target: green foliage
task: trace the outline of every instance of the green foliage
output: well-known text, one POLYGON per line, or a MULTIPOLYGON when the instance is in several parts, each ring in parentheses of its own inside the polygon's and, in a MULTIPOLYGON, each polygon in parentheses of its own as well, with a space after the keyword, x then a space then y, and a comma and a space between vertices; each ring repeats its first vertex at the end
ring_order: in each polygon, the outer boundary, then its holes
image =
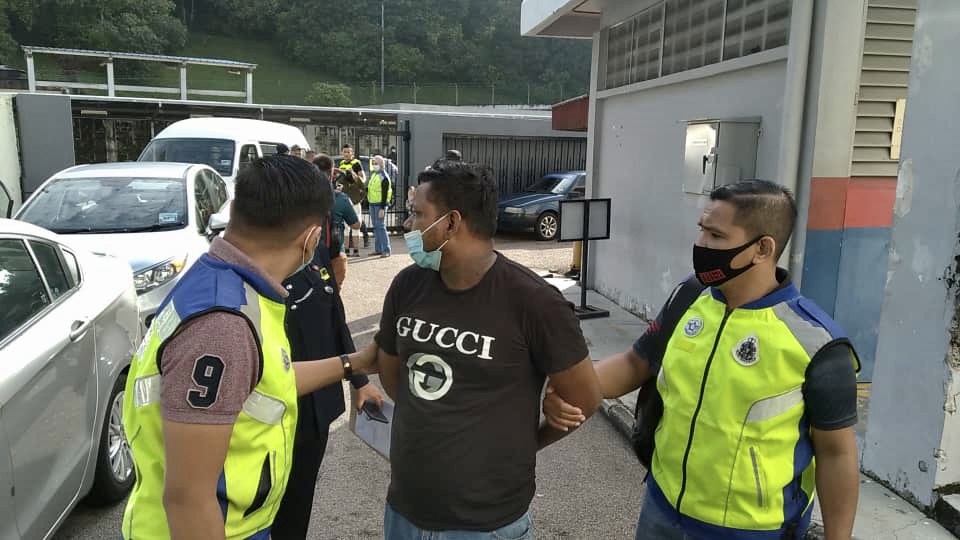
MULTIPOLYGON (((584 41, 528 38, 519 35, 520 0, 353 0, 0 0, 0 62, 23 66, 17 44, 204 56, 260 62, 255 85, 256 92, 276 103, 297 103, 308 94, 327 103, 344 101, 342 88, 310 88, 313 81, 336 81, 349 85, 354 104, 400 101, 475 104, 502 103, 544 103, 571 96, 589 86, 590 44, 584 41), (385 44, 385 92, 380 92, 381 36, 385 44), (230 48, 206 47, 218 41, 236 43, 230 48), (386 9, 381 33, 381 5, 386 9)), ((119 62, 118 75, 133 83, 169 79, 177 74, 164 72, 162 66, 133 66, 119 62)), ((71 77, 84 78, 103 69, 95 62, 77 58, 59 60, 56 68, 71 77)), ((200 70, 188 76, 213 88, 239 85, 231 76, 200 70)))
MULTIPOLYGON (((519 34, 520 2, 516 0, 385 0, 384 30, 388 83, 488 82, 574 83, 578 86, 586 86, 590 67, 590 44, 582 41, 525 38, 519 34)), ((379 80, 381 1, 290 0, 278 18, 276 36, 282 43, 286 53, 310 66, 322 69, 331 76, 346 82, 379 80)))
POLYGON ((0 64, 8 64, 15 63, 18 56, 18 49, 16 41, 11 37, 9 18, 2 15, 12 10, 8 0, 0 0, 0 64))
POLYGON ((314 84, 310 93, 305 97, 306 105, 344 107, 348 107, 352 104, 351 91, 350 87, 346 85, 338 83, 332 83, 320 82, 314 84))
POLYGON ((149 53, 172 53, 182 48, 186 40, 186 28, 173 14, 174 2, 167 0, 41 0, 32 2, 11 1, 7 11, 9 18, 15 21, 14 37, 22 44, 105 50, 116 50, 149 53))

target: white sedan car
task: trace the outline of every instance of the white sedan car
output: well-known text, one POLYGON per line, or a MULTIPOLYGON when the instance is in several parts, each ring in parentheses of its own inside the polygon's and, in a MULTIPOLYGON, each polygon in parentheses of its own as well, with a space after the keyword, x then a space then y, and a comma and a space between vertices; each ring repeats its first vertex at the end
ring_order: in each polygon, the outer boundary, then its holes
POLYGON ((208 250, 209 242, 217 232, 210 227, 211 217, 222 208, 228 200, 226 183, 210 166, 193 164, 137 162, 82 165, 69 168, 57 173, 30 197, 15 217, 70 238, 72 244, 94 252, 113 255, 128 261, 134 276, 144 328, 148 327, 157 309, 187 268, 208 250))
POLYGON ((141 336, 136 294, 128 262, 109 256, 95 255, 46 230, 20 221, 0 219, 0 332, 0 539, 38 539, 49 538, 82 496, 100 505, 121 500, 128 494, 134 480, 132 457, 122 427, 122 406, 126 373, 141 336))

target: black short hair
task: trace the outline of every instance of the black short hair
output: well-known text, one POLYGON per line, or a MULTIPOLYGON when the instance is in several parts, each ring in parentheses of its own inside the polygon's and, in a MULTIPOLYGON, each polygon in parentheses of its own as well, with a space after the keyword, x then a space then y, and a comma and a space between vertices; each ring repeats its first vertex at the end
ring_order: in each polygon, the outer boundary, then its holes
POLYGON ((285 144, 281 143, 280 143, 278 144, 277 145, 277 154, 281 155, 285 155, 289 153, 290 149, 285 144))
POLYGON ((353 149, 352 145, 349 143, 347 143, 342 146, 342 149, 353 149))
POLYGON ((792 192, 782 185, 766 180, 752 179, 718 187, 711 192, 710 199, 714 201, 726 201, 736 208, 735 223, 745 229, 751 237, 772 236, 777 244, 776 258, 781 256, 793 232, 797 218, 797 208, 792 192))
POLYGON ((319 168, 321 172, 327 173, 333 169, 334 165, 333 159, 329 156, 321 153, 317 155, 313 161, 314 165, 315 165, 319 168))
POLYGON ((497 183, 491 169, 486 166, 458 161, 441 160, 437 162, 428 170, 421 172, 418 176, 418 184, 430 183, 430 187, 428 199, 445 211, 458 210, 471 231, 478 236, 485 238, 491 238, 495 235, 497 226, 498 194, 497 183))
POLYGON ((302 159, 287 155, 279 155, 256 159, 238 173, 235 185, 235 196, 231 210, 231 223, 243 228, 276 235, 298 234, 300 226, 312 221, 322 222, 332 209, 333 196, 329 180, 316 166, 302 159))

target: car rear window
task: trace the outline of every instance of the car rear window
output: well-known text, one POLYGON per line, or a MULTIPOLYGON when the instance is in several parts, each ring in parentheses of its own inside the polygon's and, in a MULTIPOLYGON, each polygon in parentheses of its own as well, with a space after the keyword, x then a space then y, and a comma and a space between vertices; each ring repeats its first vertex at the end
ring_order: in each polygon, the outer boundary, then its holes
POLYGON ((15 239, 0 239, 0 305, 5 306, 0 312, 0 341, 7 338, 50 304, 50 299, 39 273, 23 241, 15 239))

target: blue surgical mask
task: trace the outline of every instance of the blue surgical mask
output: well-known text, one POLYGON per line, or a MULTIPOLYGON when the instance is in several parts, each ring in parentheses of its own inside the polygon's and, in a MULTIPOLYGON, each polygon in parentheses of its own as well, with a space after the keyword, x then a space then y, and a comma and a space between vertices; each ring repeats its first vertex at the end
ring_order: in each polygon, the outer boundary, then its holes
POLYGON ((404 236, 410 256, 419 267, 439 272, 442 254, 442 249, 448 241, 446 241, 434 251, 424 252, 422 235, 447 217, 449 213, 438 219, 423 231, 415 230, 405 234, 404 236))
POLYGON ((303 247, 301 264, 288 278, 298 274, 308 266, 313 257, 313 254, 319 246, 320 237, 318 235, 316 243, 313 250, 308 258, 307 247, 311 236, 319 227, 315 226, 310 231, 305 239, 303 247))
POLYGON ((377 165, 375 164, 371 167, 374 172, 376 172, 380 171, 380 165, 377 165))

